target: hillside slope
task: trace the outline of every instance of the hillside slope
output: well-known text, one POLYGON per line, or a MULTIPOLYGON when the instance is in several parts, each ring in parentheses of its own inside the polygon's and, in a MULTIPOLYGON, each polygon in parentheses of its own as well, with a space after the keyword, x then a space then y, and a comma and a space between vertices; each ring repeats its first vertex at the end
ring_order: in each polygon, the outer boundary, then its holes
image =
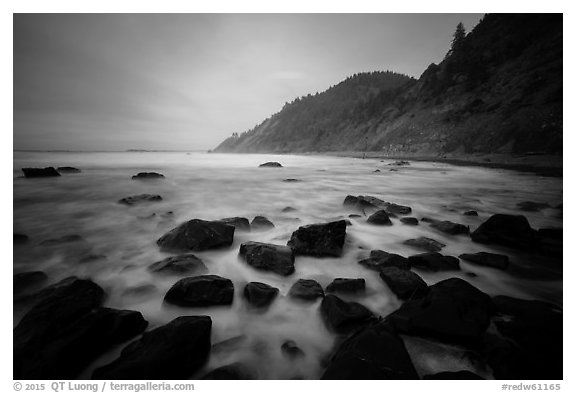
POLYGON ((451 51, 439 65, 431 64, 418 80, 391 72, 380 72, 357 74, 322 93, 297 99, 250 131, 228 138, 216 148, 215 152, 269 152, 280 153, 297 152, 370 151, 393 155, 411 154, 430 155, 477 153, 522 153, 533 152, 560 153, 562 149, 562 15, 491 14, 486 16, 463 40, 457 51, 451 51))

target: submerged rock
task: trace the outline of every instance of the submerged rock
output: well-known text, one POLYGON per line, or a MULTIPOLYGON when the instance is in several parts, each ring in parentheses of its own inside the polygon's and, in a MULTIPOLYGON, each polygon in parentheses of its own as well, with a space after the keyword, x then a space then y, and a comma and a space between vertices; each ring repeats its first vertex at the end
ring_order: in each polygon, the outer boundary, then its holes
POLYGON ((280 211, 285 213, 288 212, 293 212, 297 211, 297 209, 290 206, 288 206, 284 208, 280 211))
POLYGON ((232 304, 234 293, 234 287, 231 280, 215 275, 200 275, 202 276, 188 277, 179 280, 169 289, 164 298, 164 302, 184 307, 203 307, 232 304))
POLYGON ((47 167, 45 168, 22 168, 22 172, 23 172, 25 177, 29 178, 46 177, 56 177, 61 176, 59 172, 53 167, 47 167))
POLYGON ((141 203, 150 202, 155 202, 162 201, 162 197, 160 195, 146 194, 138 194, 140 195, 136 195, 128 197, 123 198, 118 201, 119 203, 129 205, 133 205, 141 203))
POLYGON ((253 370, 249 367, 242 363, 237 362, 223 366, 222 366, 212 370, 202 377, 203 380, 253 380, 257 378, 253 370))
POLYGON ((61 166, 63 167, 58 167, 57 170, 60 173, 81 173, 81 170, 77 168, 68 166, 61 166))
POLYGON ((419 223, 418 219, 414 217, 403 217, 405 218, 401 218, 400 220, 403 224, 410 225, 418 225, 419 223))
POLYGON ((187 379, 204 365, 208 358, 211 346, 210 342, 212 322, 211 318, 207 316, 181 316, 167 324, 146 333, 138 340, 132 343, 122 350, 120 357, 111 363, 95 370, 93 379, 118 380, 154 380, 187 379))
POLYGON ((276 162, 265 162, 267 163, 260 164, 259 167, 282 167, 282 165, 280 163, 276 162))
POLYGON ((219 221, 206 221, 198 219, 193 219, 178 226, 167 233, 158 239, 157 243, 161 248, 170 249, 187 249, 195 251, 200 251, 232 245, 234 235, 235 227, 219 221))
POLYGON ((318 298, 324 297, 324 292, 322 288, 319 283, 314 280, 306 279, 300 279, 293 284, 289 291, 288 296, 293 298, 302 300, 307 301, 314 301, 318 298))
POLYGON ((138 180, 147 179, 161 179, 166 177, 162 174, 155 172, 141 172, 136 175, 132 175, 132 179, 138 180))
POLYGON ((158 262, 156 262, 148 266, 148 270, 155 273, 178 274, 189 274, 202 273, 208 270, 206 266, 201 259, 192 254, 185 254, 181 255, 168 257, 158 262))
POLYGON ((462 224, 450 222, 451 221, 434 221, 430 226, 442 232, 453 235, 464 234, 469 234, 469 227, 462 224))
POLYGON ((412 209, 410 207, 384 201, 378 198, 370 196, 361 196, 363 195, 356 196, 348 195, 345 199, 343 204, 347 207, 352 208, 359 210, 363 212, 366 210, 368 211, 373 210, 383 210, 390 215, 395 214, 404 215, 411 214, 412 209))
POLYGON ((346 302, 334 295, 329 294, 321 301, 320 311, 321 315, 329 330, 342 334, 349 333, 361 326, 365 325, 375 319, 371 311, 359 303, 353 302, 346 302))
POLYGON ((279 294, 279 289, 271 286, 264 283, 258 282, 249 282, 244 288, 243 295, 247 302, 254 307, 261 308, 269 306, 279 294))
POLYGON ((39 271, 30 271, 18 273, 13 276, 13 293, 18 293, 31 288, 37 287, 46 281, 48 277, 45 272, 39 271))
POLYGON ((237 231, 244 231, 248 232, 251 230, 250 223, 248 219, 244 217, 227 217, 229 218, 224 218, 217 221, 219 221, 226 224, 231 225, 235 227, 237 231))
POLYGON ((303 180, 291 178, 288 178, 281 181, 286 182, 300 182, 303 180))
POLYGON ((380 277, 388 286, 393 293, 401 299, 404 300, 412 298, 419 298, 425 295, 428 290, 428 286, 420 276, 410 270, 406 270, 395 267, 387 267, 380 270, 380 277))
POLYGON ((460 254, 459 258, 478 265, 491 267, 506 270, 509 264, 509 259, 506 255, 484 252, 479 252, 472 254, 460 254))
POLYGON ((294 264, 295 259, 293 250, 289 246, 284 246, 250 241, 242 244, 239 252, 249 265, 259 270, 270 271, 285 276, 292 274, 295 271, 294 264))
POLYGON ((530 212, 536 212, 542 210, 546 208, 550 208, 551 206, 547 203, 528 201, 524 201, 526 202, 521 202, 517 204, 518 209, 523 211, 530 212))
POLYGON ((397 161, 387 164, 389 166, 406 166, 410 165, 410 161, 400 160, 398 161, 397 161))
POLYGON ((254 230, 261 230, 259 231, 269 230, 275 227, 273 223, 265 217, 263 216, 255 216, 251 223, 251 228, 254 230))
POLYGON ((295 341, 291 340, 286 340, 281 346, 281 350, 282 354, 292 360, 293 360, 304 357, 306 355, 305 354, 301 348, 299 348, 295 341))
POLYGON ((29 239, 29 237, 27 235, 18 233, 13 233, 13 244, 21 244, 26 243, 29 239))
POLYGON ((336 351, 322 377, 325 380, 398 380, 419 379, 402 339, 386 321, 366 327, 345 340, 336 351))
POLYGON ((300 227, 293 233, 287 245, 293 249, 296 255, 307 255, 319 257, 327 256, 330 257, 339 257, 342 253, 343 248, 346 235, 346 222, 343 220, 321 224, 313 224, 300 227))
POLYGON ((467 282, 458 278, 451 278, 437 283, 429 287, 429 293, 420 299, 413 299, 406 302, 396 311, 387 318, 399 332, 410 335, 434 338, 449 343, 468 345, 478 345, 481 341, 484 333, 489 324, 492 310, 492 302, 490 297, 467 282))
POLYGON ((455 257, 451 256, 445 256, 437 252, 430 252, 414 255, 407 258, 411 266, 412 267, 421 268, 436 272, 437 271, 460 270, 459 260, 455 257))
POLYGON ((469 210, 471 211, 467 211, 463 213, 463 215, 470 216, 478 216, 478 212, 474 210, 469 210))
POLYGON ((45 246, 50 246, 57 245, 74 242, 81 241, 84 239, 79 235, 65 235, 63 236, 58 238, 48 239, 41 242, 40 245, 45 246))
POLYGON ((392 225, 392 223, 386 211, 384 210, 379 210, 370 216, 367 220, 368 223, 375 225, 388 225, 386 226, 392 225))
POLYGON ((536 231, 531 228, 527 219, 523 216, 517 216, 501 214, 495 214, 477 228, 471 235, 472 240, 479 243, 492 244, 498 244, 515 248, 526 249, 530 249, 537 246, 537 242, 536 231))
POLYGON ((352 293, 356 293, 365 291, 365 280, 362 278, 335 278, 326 288, 326 292, 352 293))
POLYGON ((369 258, 359 261, 358 263, 371 270, 380 271, 384 268, 389 267, 395 267, 406 270, 410 270, 410 265, 407 258, 397 254, 390 253, 380 250, 372 250, 369 258))
POLYGON ((418 238, 406 240, 402 243, 410 246, 432 252, 439 251, 446 245, 435 240, 430 238, 424 237, 418 237, 418 238))

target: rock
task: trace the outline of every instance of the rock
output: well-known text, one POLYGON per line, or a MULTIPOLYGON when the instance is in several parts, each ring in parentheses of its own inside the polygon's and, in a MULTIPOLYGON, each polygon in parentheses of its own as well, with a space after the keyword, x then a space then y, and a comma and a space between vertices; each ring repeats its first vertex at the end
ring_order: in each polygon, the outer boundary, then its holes
POLYGON ((281 181, 285 182, 300 182, 303 180, 298 179, 288 178, 281 181))
POLYGON ((14 330, 13 338, 14 352, 14 377, 18 379, 27 379, 27 365, 38 354, 39 350, 54 341, 73 323, 81 317, 100 305, 103 301, 104 291, 96 284, 89 280, 82 280, 75 277, 69 277, 43 290, 36 295, 38 301, 24 316, 14 330))
POLYGON ((263 216, 255 216, 251 223, 251 228, 254 230, 261 230, 259 231, 269 230, 275 227, 273 223, 263 216))
POLYGON ((22 172, 23 172, 25 177, 29 178, 44 177, 56 177, 61 176, 59 172, 53 167, 47 167, 45 168, 22 168, 22 172))
POLYGON ((550 208, 551 206, 547 203, 528 201, 524 201, 526 202, 521 202, 516 205, 517 206, 519 210, 529 212, 536 212, 542 210, 546 208, 550 208))
POLYGON ((26 243, 29 239, 30 238, 26 235, 25 234, 13 233, 13 244, 21 244, 26 243))
POLYGON ((539 242, 540 250, 546 253, 554 255, 559 256, 559 264, 562 265, 563 245, 563 228, 540 228, 537 234, 539 242))
POLYGON ((429 287, 429 293, 421 299, 413 299, 406 302, 396 311, 387 318, 400 333, 417 336, 428 337, 449 343, 475 346, 479 344, 485 331, 489 324, 492 304, 490 297, 467 282, 458 278, 451 278, 439 282, 429 287))
POLYGON ((374 325, 366 327, 345 340, 336 351, 322 377, 325 380, 398 380, 419 379, 401 337, 395 333, 393 328, 386 321, 374 325))
POLYGON ((188 277, 179 280, 169 289, 164 298, 165 302, 184 307, 203 307, 232 304, 234 295, 234 287, 231 280, 215 275, 200 275, 202 276, 188 277))
POLYGON ((293 298, 302 300, 307 301, 314 301, 318 298, 324 297, 324 292, 322 288, 319 283, 313 280, 305 279, 300 279, 293 284, 289 291, 288 296, 293 298))
POLYGON ((140 312, 102 308, 96 308, 69 324, 55 337, 36 349, 34 355, 21 360, 20 366, 18 370, 19 378, 24 379, 72 379, 77 378, 79 373, 99 356, 112 347, 141 333, 146 328, 147 324, 140 312))
POLYGON ((414 255, 407 258, 409 262, 411 267, 421 268, 436 272, 439 271, 460 270, 459 260, 452 256, 445 256, 437 252, 430 252, 414 255))
POLYGON ((346 222, 342 220, 321 224, 314 224, 299 227, 292 235, 287 245, 293 249, 296 255, 306 255, 320 257, 339 257, 342 253, 343 248, 346 235, 346 222))
POLYGON ((398 172, 398 169, 392 168, 388 170, 391 172, 398 172))
POLYGON ((430 223, 434 223, 440 221, 429 217, 422 217, 421 220, 423 222, 430 223))
POLYGON ((81 241, 84 239, 81 236, 77 235, 66 235, 59 238, 49 239, 45 240, 40 243, 40 245, 45 246, 50 246, 57 245, 74 242, 81 241))
POLYGON ((478 216, 478 212, 474 210, 469 210, 471 211, 467 211, 463 213, 463 215, 470 216, 478 216))
POLYGON ((406 166, 410 165, 410 161, 400 160, 398 161, 397 161, 387 164, 389 166, 406 166))
POLYGON ((45 282, 48 278, 45 272, 39 271, 30 271, 18 273, 13 276, 13 293, 19 293, 23 291, 28 289, 37 287, 45 282))
POLYGON ((289 247, 285 246, 256 242, 251 241, 241 244, 239 253, 246 261, 251 266, 259 270, 270 271, 285 276, 295 273, 294 264, 295 259, 293 250, 289 247))
POLYGON ((419 223, 418 219, 413 217, 403 217, 405 218, 401 218, 400 220, 403 224, 410 225, 418 225, 419 223))
POLYGON ((155 179, 161 179, 165 178, 165 176, 159 173, 155 172, 141 172, 136 175, 132 175, 132 179, 138 180, 155 179))
POLYGON ((281 350, 282 354, 292 360, 298 359, 306 356, 302 349, 300 349, 297 345, 295 341, 291 340, 286 340, 281 346, 281 350))
MULTIPOLYGON (((364 210, 377 210, 379 206, 369 201, 363 196, 357 196, 348 195, 345 199, 343 203, 344 206, 347 207, 364 212, 364 210)), ((384 201, 379 201, 382 202, 384 201)))
POLYGON ((231 245, 234 237, 235 227, 218 221, 206 221, 198 219, 193 219, 184 223, 173 229, 158 239, 157 243, 161 248, 168 249, 187 249, 195 251, 200 251, 222 247, 231 245))
POLYGON ((379 210, 370 216, 367 220, 368 223, 375 225, 392 225, 392 222, 391 222, 389 217, 385 210, 379 210))
POLYGON ((285 213, 288 212, 293 212, 297 211, 297 209, 290 206, 288 206, 284 208, 280 211, 285 213))
POLYGON ((243 293, 244 297, 249 304, 255 307, 259 308, 263 308, 269 306, 279 294, 279 289, 271 286, 264 283, 258 282, 251 282, 245 285, 243 293))
POLYGON ((362 278, 335 278, 326 288, 326 292, 352 293, 356 293, 365 291, 365 280, 362 278))
POLYGON ((81 173, 81 170, 77 168, 68 166, 64 166, 62 167, 58 167, 57 170, 60 173, 81 173))
POLYGON ((469 234, 469 227, 461 224, 455 223, 448 221, 435 221, 430 226, 442 232, 453 235, 464 234, 469 234))
POLYGON ((380 270, 380 277, 398 298, 404 300, 412 298, 421 298, 428 292, 428 286, 420 276, 410 270, 406 270, 395 267, 387 267, 380 270))
POLYGON ((499 254, 484 252, 480 252, 473 254, 460 254, 459 258, 478 265, 491 267, 506 270, 509 264, 509 260, 508 256, 499 254))
POLYGON ((178 275, 183 274, 194 274, 203 273, 208 270, 206 266, 201 259, 192 254, 185 254, 181 255, 168 257, 158 262, 156 262, 148 266, 148 270, 153 273, 176 274, 178 275))
POLYGON ((498 244, 521 249, 530 249, 537 246, 537 241, 536 232, 531 228, 527 219, 523 216, 518 216, 499 214, 492 216, 478 227, 471 235, 472 240, 479 243, 492 244, 498 244))
POLYGON ((250 223, 248 219, 244 217, 231 217, 227 218, 224 218, 217 221, 236 227, 236 231, 244 231, 248 232, 251 230, 250 225, 250 223))
POLYGON ((202 377, 202 380, 252 380, 256 379, 254 372, 247 366, 241 363, 238 362, 223 366, 222 366, 212 370, 202 377))
POLYGON ((382 172, 378 169, 377 169, 372 172, 377 173, 382 172))
POLYGON ((354 219, 363 217, 361 215, 357 214, 349 214, 348 217, 354 219))
POLYGON ((369 258, 359 261, 359 265, 360 264, 367 268, 372 270, 379 271, 384 268, 393 266, 401 269, 408 270, 410 269, 410 264, 408 263, 408 259, 400 255, 396 254, 389 253, 381 250, 372 250, 369 258))
POLYGON ((405 244, 417 248, 432 252, 436 251, 440 251, 446 245, 433 239, 425 237, 419 237, 415 239, 410 239, 403 242, 405 244))
POLYGON ((136 195, 128 197, 123 198, 118 201, 119 203, 129 205, 133 205, 141 203, 162 201, 162 197, 160 195, 144 194, 138 194, 140 195, 136 195))
POLYGON ((261 167, 282 167, 282 165, 280 163, 276 162, 267 162, 260 165, 258 166, 261 167))
POLYGON ((212 322, 211 318, 207 316, 181 316, 167 324, 146 333, 138 340, 132 343, 123 349, 119 358, 109 364, 94 370, 93 379, 116 380, 156 380, 187 379, 205 364, 209 356, 211 345, 210 341, 212 322))
POLYGON ((482 377, 468 370, 463 370, 459 371, 446 371, 428 375, 423 376, 423 380, 485 380, 482 377))
POLYGON ((374 320, 375 318, 371 311, 359 303, 353 302, 346 302, 334 295, 329 294, 321 301, 320 311, 321 315, 329 330, 341 334, 346 334, 374 320))

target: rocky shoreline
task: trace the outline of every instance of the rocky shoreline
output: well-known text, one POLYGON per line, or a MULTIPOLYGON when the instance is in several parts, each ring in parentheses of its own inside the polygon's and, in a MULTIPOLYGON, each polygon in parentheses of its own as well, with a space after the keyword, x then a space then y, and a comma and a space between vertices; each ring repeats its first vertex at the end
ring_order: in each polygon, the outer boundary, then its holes
MULTIPOLYGON (((298 257, 331 258, 342 256, 347 236, 347 227, 361 221, 374 226, 425 225, 430 236, 407 239, 403 243, 413 249, 412 255, 405 257, 382 250, 370 250, 370 257, 358 261, 368 275, 375 273, 401 302, 400 308, 388 315, 379 315, 360 303, 343 300, 342 294, 351 293, 361 295, 366 290, 363 277, 337 277, 325 288, 313 278, 298 279, 285 295, 295 302, 320 303, 318 311, 327 329, 338 338, 327 363, 321 379, 483 379, 470 370, 448 371, 433 375, 419 375, 405 345, 409 337, 455 346, 473 354, 495 379, 562 379, 562 309, 546 302, 522 300, 506 296, 489 296, 466 280, 453 276, 429 286, 418 271, 453 272, 461 270, 460 259, 484 268, 508 269, 508 255, 480 252, 455 256, 441 254, 445 244, 434 239, 435 232, 480 244, 496 244, 512 251, 528 251, 562 265, 562 229, 532 228, 528 220, 522 215, 493 214, 471 232, 467 226, 452 221, 413 216, 413 208, 365 195, 343 197, 341 219, 295 227, 286 245, 252 241, 242 243, 238 250, 241 261, 251 268, 284 277, 294 274, 298 257)), ((202 371, 213 349, 211 334, 214 322, 210 316, 180 316, 168 323, 146 331, 148 323, 139 311, 104 308, 105 290, 93 281, 72 276, 49 286, 44 286, 49 277, 42 271, 29 271, 14 275, 14 301, 27 301, 31 307, 14 329, 14 379, 75 379, 92 362, 111 348, 130 341, 118 358, 96 369, 92 375, 93 379, 187 379, 202 371)), ((260 215, 251 220, 245 217, 229 217, 218 220, 188 219, 156 240, 157 247, 176 254, 148 266, 151 273, 178 279, 164 295, 164 303, 188 309, 231 305, 236 292, 242 293, 242 301, 256 309, 264 310, 277 300, 280 290, 264 282, 250 282, 238 289, 229 278, 210 273, 210 268, 193 252, 229 248, 239 231, 263 233, 274 228, 274 223, 260 215)), ((255 379, 259 373, 248 364, 232 363, 206 372, 203 379, 255 379)), ((129 210, 133 204, 162 202, 161 195, 141 194, 119 200, 129 210)), ((286 340, 280 348, 287 358, 299 358, 307 353, 294 341, 286 340)), ((80 235, 44 240, 43 246, 81 242, 80 235)), ((142 172, 141 181, 158 181, 163 175, 142 172)), ((14 245, 23 245, 29 241, 27 235, 14 233, 14 245)), ((266 163, 268 168, 281 168, 279 163, 266 163)), ((27 172, 36 174, 44 172, 40 169, 27 172)), ((410 165, 400 161, 397 166, 410 165)))

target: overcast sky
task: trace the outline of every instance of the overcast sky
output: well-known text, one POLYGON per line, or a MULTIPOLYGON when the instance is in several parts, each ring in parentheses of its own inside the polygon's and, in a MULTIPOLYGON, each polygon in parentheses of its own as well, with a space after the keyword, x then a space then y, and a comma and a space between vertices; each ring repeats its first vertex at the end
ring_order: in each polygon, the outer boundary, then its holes
POLYGON ((14 18, 14 148, 38 150, 110 150, 143 149, 191 150, 212 148, 234 132, 243 132, 281 109, 284 103, 302 95, 324 90, 357 72, 386 69, 418 77, 430 63, 441 61, 449 47, 453 30, 461 20, 469 31, 481 18, 481 14, 330 14, 249 14, 105 15, 52 14, 46 15, 16 14, 14 18))

